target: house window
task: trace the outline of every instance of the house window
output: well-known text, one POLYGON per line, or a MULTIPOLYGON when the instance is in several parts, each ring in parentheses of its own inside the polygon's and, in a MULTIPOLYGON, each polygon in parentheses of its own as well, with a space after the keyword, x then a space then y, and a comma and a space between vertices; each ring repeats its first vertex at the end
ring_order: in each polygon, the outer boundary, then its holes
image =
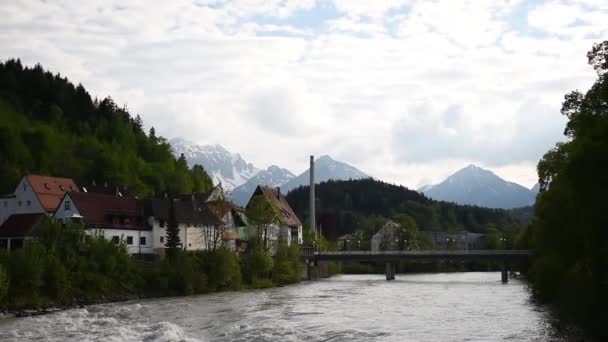
POLYGON ((71 202, 66 200, 64 203, 64 209, 67 210, 71 210, 71 202))
POLYGON ((29 200, 26 201, 27 206, 30 206, 31 205, 31 201, 29 200))
POLYGON ((164 236, 161 236, 160 239, 160 243, 164 243, 164 236))
POLYGON ((23 191, 26 191, 27 187, 25 183, 23 185, 23 191))
POLYGON ((22 201, 18 201, 18 206, 22 206, 22 201))
POLYGON ((44 187, 48 190, 50 190, 51 189, 48 183, 44 183, 44 187))
POLYGON ((131 236, 127 236, 127 245, 133 245, 133 237, 131 236))
POLYGON ((112 242, 115 244, 119 244, 120 240, 120 237, 118 236, 113 236, 112 238, 112 242))
POLYGON ((8 202, 6 201, 4 201, 4 207, 6 208, 8 206, 8 202))
POLYGON ((140 246, 145 246, 146 244, 146 238, 147 237, 143 236, 141 237, 140 238, 140 246))
POLYGON ((165 227, 165 221, 164 220, 160 220, 160 227, 163 228, 165 227))

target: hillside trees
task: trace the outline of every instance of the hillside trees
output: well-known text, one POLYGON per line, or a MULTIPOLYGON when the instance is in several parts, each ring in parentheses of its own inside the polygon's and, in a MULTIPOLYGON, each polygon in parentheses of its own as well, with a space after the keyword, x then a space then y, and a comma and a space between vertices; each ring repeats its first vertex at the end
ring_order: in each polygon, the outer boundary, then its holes
POLYGON ((80 184, 90 184, 94 181, 128 188, 130 193, 140 196, 161 195, 165 193, 188 193, 209 191, 212 187, 211 180, 203 168, 199 166, 189 169, 183 158, 177 160, 172 156, 169 144, 152 129, 148 135, 143 130, 143 122, 140 116, 133 117, 126 107, 119 107, 110 96, 100 100, 92 98, 82 85, 75 86, 65 78, 45 71, 39 64, 32 68, 23 67, 19 60, 9 60, 0 64, 0 193, 10 192, 21 177, 29 172, 74 178, 80 184))
POLYGON ((555 303, 564 316, 581 324, 594 334, 603 338, 608 338, 604 325, 608 320, 606 312, 608 300, 608 203, 605 198, 608 187, 608 81, 606 77, 608 70, 608 40, 593 47, 588 56, 589 62, 598 73, 598 79, 586 93, 575 91, 565 96, 561 112, 569 119, 564 134, 570 139, 566 142, 559 143, 543 157, 538 166, 541 190, 536 206, 531 235, 535 256, 531 271, 533 289, 538 298, 555 303))

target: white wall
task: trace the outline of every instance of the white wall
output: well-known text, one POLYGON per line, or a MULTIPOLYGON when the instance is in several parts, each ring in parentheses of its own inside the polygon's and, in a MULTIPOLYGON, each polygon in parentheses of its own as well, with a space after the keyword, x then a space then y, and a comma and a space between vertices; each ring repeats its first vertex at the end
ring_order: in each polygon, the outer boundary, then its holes
MULTIPOLYGON (((180 233, 180 239, 185 249, 190 251, 205 250, 207 245, 204 237, 201 228, 193 225, 187 225, 183 223, 179 223, 178 225, 180 233)), ((165 248, 164 244, 166 240, 166 232, 167 222, 164 223, 164 227, 160 227, 160 221, 153 217, 148 217, 148 224, 152 225, 153 244, 153 248, 158 251, 165 248), (161 243, 161 236, 163 241, 161 243)))
POLYGON ((67 194, 61 201, 53 217, 57 220, 62 222, 66 222, 64 218, 69 218, 76 215, 81 216, 69 194, 67 194), (68 210, 66 208, 66 201, 70 202, 68 210))
POLYGON ((39 213, 46 213, 46 210, 42 206, 36 194, 31 188, 29 183, 26 177, 23 177, 17 186, 14 193, 15 198, 0 198, 0 224, 4 223, 11 215, 16 214, 39 213))
POLYGON ((102 236, 108 240, 112 240, 113 237, 117 236, 121 242, 127 246, 127 250, 129 254, 154 254, 152 231, 123 229, 97 229, 99 228, 91 229, 87 228, 85 233, 95 236, 102 236), (145 237, 146 241, 145 245, 140 245, 140 237, 145 237), (132 244, 127 244, 128 237, 132 237, 132 244))

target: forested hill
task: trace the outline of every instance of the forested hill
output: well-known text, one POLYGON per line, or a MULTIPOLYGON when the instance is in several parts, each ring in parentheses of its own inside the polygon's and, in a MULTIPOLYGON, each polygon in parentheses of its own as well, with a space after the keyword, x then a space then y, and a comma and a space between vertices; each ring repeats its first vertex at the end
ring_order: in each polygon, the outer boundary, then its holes
POLYGON ((0 64, 0 193, 12 192, 19 178, 28 173, 70 177, 82 184, 88 184, 93 181, 128 187, 132 193, 142 196, 166 193, 190 193, 194 191, 207 191, 213 184, 203 168, 199 166, 189 169, 183 157, 175 160, 165 139, 156 135, 153 128, 146 135, 141 117, 131 115, 127 109, 119 106, 109 97, 100 100, 92 98, 82 85, 76 86, 63 77, 44 70, 39 64, 32 68, 23 67, 19 60, 9 60, 0 64))
MULTIPOLYGON (((317 221, 331 239, 343 234, 351 233, 359 227, 365 219, 371 216, 391 217, 396 214, 407 214, 415 220, 419 228, 423 230, 454 231, 464 229, 475 232, 484 232, 489 223, 501 225, 515 223, 515 219, 506 210, 485 208, 434 201, 417 192, 401 186, 394 185, 371 179, 343 181, 329 181, 316 185, 317 211, 317 221)), ((303 186, 288 192, 287 200, 300 218, 307 221, 309 214, 309 186, 303 186)))

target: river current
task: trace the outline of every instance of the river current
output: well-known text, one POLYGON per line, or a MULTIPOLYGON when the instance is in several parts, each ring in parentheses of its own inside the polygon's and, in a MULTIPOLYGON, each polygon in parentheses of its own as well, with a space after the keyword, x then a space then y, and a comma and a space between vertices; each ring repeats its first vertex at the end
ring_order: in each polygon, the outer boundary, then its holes
POLYGON ((90 306, 37 317, 7 319, 0 321, 0 341, 308 341, 561 341, 552 334, 549 314, 542 308, 532 303, 524 282, 514 280, 502 285, 499 273, 446 273, 442 274, 398 274, 395 281, 386 282, 383 275, 342 275, 319 281, 272 289, 159 299, 90 306))

